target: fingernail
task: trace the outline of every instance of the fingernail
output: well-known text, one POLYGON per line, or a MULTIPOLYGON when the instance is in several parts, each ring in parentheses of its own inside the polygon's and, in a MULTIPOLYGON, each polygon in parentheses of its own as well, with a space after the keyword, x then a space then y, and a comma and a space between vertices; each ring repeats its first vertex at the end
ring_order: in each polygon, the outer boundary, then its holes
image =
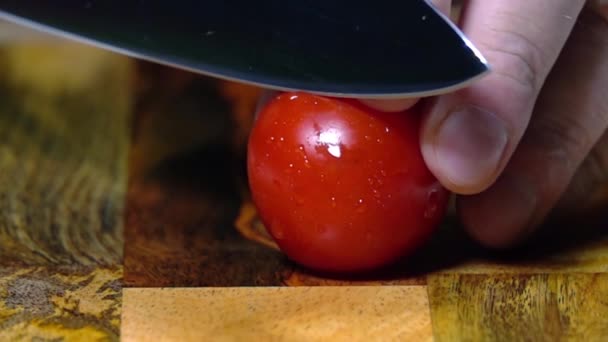
POLYGON ((472 237, 487 247, 496 248, 502 248, 509 247, 527 236, 531 231, 537 209, 538 199, 537 190, 532 183, 526 182, 523 178, 512 175, 504 175, 490 188, 481 194, 470 196, 461 196, 458 200, 458 210, 465 226, 472 237))
POLYGON ((442 173, 453 185, 464 189, 469 188, 476 188, 486 183, 495 176, 508 142, 508 133, 504 124, 494 115, 475 107, 468 107, 450 113, 438 127, 434 141, 434 149, 437 162, 442 173))

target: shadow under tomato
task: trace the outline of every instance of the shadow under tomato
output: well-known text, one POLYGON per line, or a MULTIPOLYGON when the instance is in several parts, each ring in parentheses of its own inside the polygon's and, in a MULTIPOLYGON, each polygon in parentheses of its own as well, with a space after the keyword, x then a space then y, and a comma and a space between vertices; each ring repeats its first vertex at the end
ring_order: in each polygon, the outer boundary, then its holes
POLYGON ((511 268, 515 273, 519 269, 533 268, 538 269, 560 268, 584 266, 577 254, 584 253, 602 244, 608 244, 608 215, 598 212, 588 212, 584 215, 558 221, 550 221, 538 228, 537 233, 533 235, 518 245, 504 250, 497 250, 484 248, 468 237, 462 228, 454 221, 448 223, 441 228, 429 243, 415 254, 393 266, 392 272, 403 272, 412 276, 454 270, 468 263, 482 264, 491 267, 502 268, 506 267, 511 268))
POLYGON ((406 282, 420 278, 432 273, 462 264, 480 253, 481 249, 460 230, 454 222, 448 220, 425 245, 415 252, 400 259, 393 263, 381 268, 352 274, 346 274, 305 270, 308 274, 318 277, 344 281, 365 282, 373 281, 394 282, 406 282))
POLYGON ((584 220, 580 217, 554 222, 549 222, 540 228, 537 234, 518 246, 507 250, 493 250, 484 248, 468 237, 456 220, 452 219, 446 221, 428 243, 414 253, 386 267, 369 272, 348 275, 335 273, 318 272, 307 270, 301 270, 312 276, 342 281, 364 282, 391 282, 424 279, 428 275, 441 272, 463 272, 462 267, 469 265, 484 265, 483 269, 468 268, 465 272, 505 272, 505 267, 515 274, 520 270, 541 270, 560 269, 584 266, 584 261, 577 257, 577 253, 584 253, 599 244, 608 245, 608 215, 601 212, 586 213, 584 220))

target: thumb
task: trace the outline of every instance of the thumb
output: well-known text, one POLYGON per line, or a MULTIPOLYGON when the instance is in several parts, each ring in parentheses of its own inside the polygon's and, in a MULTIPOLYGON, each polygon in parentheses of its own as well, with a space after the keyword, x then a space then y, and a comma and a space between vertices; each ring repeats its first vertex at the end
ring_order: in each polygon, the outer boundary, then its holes
POLYGON ((471 194, 483 191, 492 184, 505 166, 520 140, 527 126, 539 91, 565 43, 586 0, 513 0, 509 1, 487 0, 469 0, 462 14, 461 24, 464 32, 486 57, 492 69, 491 74, 469 88, 437 98, 424 121, 421 137, 422 152, 430 169, 447 188, 459 194, 471 194))

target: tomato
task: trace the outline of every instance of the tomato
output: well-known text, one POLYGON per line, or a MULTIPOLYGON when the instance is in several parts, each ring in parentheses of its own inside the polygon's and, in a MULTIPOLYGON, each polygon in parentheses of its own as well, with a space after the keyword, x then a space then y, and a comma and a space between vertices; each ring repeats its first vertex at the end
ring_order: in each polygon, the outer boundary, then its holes
POLYGON ((419 116, 416 112, 384 113, 372 110, 353 100, 324 97, 305 93, 290 92, 281 94, 270 100, 261 110, 249 138, 247 167, 251 192, 261 220, 282 251, 293 261, 312 269, 330 272, 350 272, 367 271, 391 263, 415 250, 428 239, 445 214, 449 194, 426 167, 420 151, 419 134, 419 116))

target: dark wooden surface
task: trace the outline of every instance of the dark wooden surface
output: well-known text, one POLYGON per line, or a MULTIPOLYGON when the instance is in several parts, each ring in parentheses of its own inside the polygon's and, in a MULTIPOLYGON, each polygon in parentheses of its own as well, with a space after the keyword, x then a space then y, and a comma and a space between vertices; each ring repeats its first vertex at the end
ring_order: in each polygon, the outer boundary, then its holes
MULTIPOLYGON (((125 219, 125 283, 129 286, 207 286, 280 285, 280 271, 285 268, 283 259, 278 252, 243 238, 233 226, 242 202, 244 179, 242 143, 236 140, 237 126, 229 91, 224 93, 220 83, 151 64, 140 63, 138 69, 139 83, 145 85, 138 89, 135 111, 136 128, 130 150, 130 172, 125 219)), ((253 114, 253 108, 247 108, 249 114, 253 114)))

